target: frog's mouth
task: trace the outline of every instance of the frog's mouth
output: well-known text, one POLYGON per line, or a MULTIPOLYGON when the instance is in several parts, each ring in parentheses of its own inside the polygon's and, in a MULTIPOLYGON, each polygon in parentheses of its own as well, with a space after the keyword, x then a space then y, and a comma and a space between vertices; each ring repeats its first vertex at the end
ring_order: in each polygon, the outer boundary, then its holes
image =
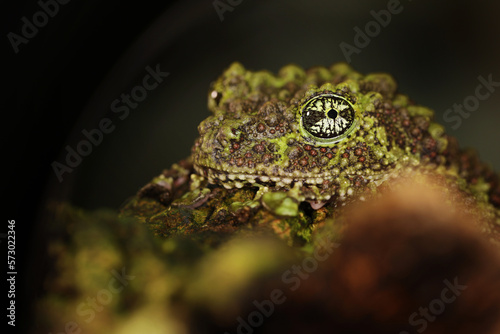
POLYGON ((280 170, 276 168, 276 174, 272 175, 240 172, 232 172, 216 169, 195 164, 194 168, 197 173, 207 178, 210 183, 215 184, 219 184, 227 189, 240 188, 247 186, 263 186, 271 188, 288 190, 294 188, 298 183, 303 189, 310 190, 305 192, 305 197, 309 199, 329 200, 334 194, 344 197, 353 193, 356 182, 354 179, 362 180, 364 184, 372 182, 377 186, 386 180, 390 173, 384 171, 376 174, 366 175, 350 175, 346 174, 334 175, 325 173, 315 174, 304 174, 297 172, 291 173, 279 172, 280 170))

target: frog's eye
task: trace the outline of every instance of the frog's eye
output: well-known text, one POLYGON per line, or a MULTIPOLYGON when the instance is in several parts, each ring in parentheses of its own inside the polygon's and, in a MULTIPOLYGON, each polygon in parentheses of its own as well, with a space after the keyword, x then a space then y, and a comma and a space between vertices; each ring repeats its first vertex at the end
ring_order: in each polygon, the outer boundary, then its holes
POLYGON ((323 94, 314 97, 305 102, 300 111, 300 128, 303 136, 313 139, 318 143, 329 144, 337 142, 345 138, 354 130, 356 122, 355 119, 355 112, 351 103, 341 96, 333 94, 323 94))

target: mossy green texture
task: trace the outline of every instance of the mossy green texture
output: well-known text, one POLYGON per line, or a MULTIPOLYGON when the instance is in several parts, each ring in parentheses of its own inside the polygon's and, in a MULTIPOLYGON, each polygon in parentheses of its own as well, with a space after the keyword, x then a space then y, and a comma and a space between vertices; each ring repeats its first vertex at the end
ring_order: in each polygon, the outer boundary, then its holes
MULTIPOLYGON (((315 209, 323 205, 337 206, 374 192, 385 181, 410 168, 430 168, 439 173, 443 172, 451 177, 458 176, 457 182, 465 185, 463 190, 473 194, 496 209, 500 206, 500 183, 497 175, 468 151, 459 149, 455 139, 445 133, 444 127, 434 120, 434 113, 429 107, 418 105, 399 91, 395 79, 387 73, 361 74, 343 62, 328 67, 318 66, 306 69, 293 64, 284 66, 276 75, 267 71, 251 71, 239 63, 233 63, 211 84, 208 96, 208 108, 211 113, 198 127, 200 135, 196 141, 190 158, 196 174, 206 179, 207 184, 228 189, 257 188, 262 204, 279 217, 297 213, 295 202, 309 201, 315 209), (323 100, 333 97, 353 109, 354 121, 342 120, 342 110, 329 114, 330 103, 324 104, 324 117, 317 122, 319 115, 307 125, 328 134, 345 124, 352 124, 341 136, 325 139, 310 134, 304 127, 304 118, 309 114, 301 112, 309 101, 323 100), (289 198, 273 202, 270 196, 262 196, 266 191, 287 193, 289 198), (480 188, 473 186, 482 176, 486 186, 480 188)), ((495 225, 490 230, 497 230, 495 225)))
POLYGON ((499 239, 500 180, 497 174, 480 161, 473 151, 460 149, 455 139, 446 133, 444 127, 434 120, 434 113, 430 108, 419 105, 398 91, 397 84, 391 75, 384 73, 361 74, 343 62, 327 67, 318 66, 307 69, 292 64, 282 68, 276 75, 268 71, 251 71, 239 63, 233 63, 211 84, 208 96, 208 107, 210 114, 198 127, 200 135, 193 147, 191 156, 165 171, 142 189, 122 210, 122 215, 132 215, 146 224, 158 235, 165 237, 203 232, 230 235, 238 231, 268 228, 284 238, 291 244, 306 245, 315 226, 323 224, 345 205, 377 195, 395 179, 409 171, 422 174, 435 174, 446 179, 449 184, 455 184, 476 203, 482 206, 494 217, 484 231, 499 239), (327 127, 333 124, 343 125, 341 105, 352 110, 348 116, 354 115, 351 128, 335 142, 316 139, 303 128, 303 107, 312 100, 317 110, 324 108, 324 118, 317 123, 327 127), (336 107, 338 112, 328 113, 336 107))

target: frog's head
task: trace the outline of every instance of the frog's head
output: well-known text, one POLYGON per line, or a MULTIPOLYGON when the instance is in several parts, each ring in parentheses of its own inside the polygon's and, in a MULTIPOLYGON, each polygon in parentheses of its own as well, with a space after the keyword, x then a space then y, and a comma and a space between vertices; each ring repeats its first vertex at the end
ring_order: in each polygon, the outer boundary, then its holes
POLYGON ((430 122, 434 113, 426 108, 414 105, 405 95, 396 94, 396 84, 393 78, 387 74, 377 73, 364 76, 343 63, 335 64, 329 68, 315 67, 305 71, 294 64, 283 67, 276 76, 266 71, 253 72, 246 70, 240 63, 233 63, 212 86, 209 92, 208 105, 212 114, 199 125, 200 136, 193 147, 193 160, 196 171, 208 178, 210 182, 221 184, 228 188, 259 184, 274 188, 287 190, 298 185, 304 198, 309 200, 324 201, 336 195, 343 197, 382 181, 393 171, 407 164, 416 164, 423 160, 444 163, 440 153, 447 147, 442 126, 430 122))

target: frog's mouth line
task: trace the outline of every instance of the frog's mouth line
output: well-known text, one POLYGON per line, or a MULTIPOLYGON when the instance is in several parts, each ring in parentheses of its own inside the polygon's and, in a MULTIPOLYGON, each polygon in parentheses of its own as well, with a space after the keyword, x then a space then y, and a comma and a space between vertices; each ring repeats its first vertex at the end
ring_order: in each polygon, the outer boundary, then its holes
MULTIPOLYGON (((313 176, 295 175, 291 174, 283 176, 272 176, 261 174, 233 173, 208 167, 199 166, 195 164, 194 167, 197 173, 208 178, 209 182, 214 183, 219 183, 228 189, 237 188, 241 188, 247 185, 259 185, 277 188, 292 188, 295 184, 299 182, 304 186, 312 188, 315 187, 317 188, 322 186, 325 182, 332 183, 338 183, 340 176, 324 175, 318 174, 313 176)), ((389 174, 386 172, 370 175, 352 175, 352 177, 360 176, 369 181, 380 183, 384 181, 389 174)), ((351 177, 350 175, 343 175, 346 177, 351 177)))

